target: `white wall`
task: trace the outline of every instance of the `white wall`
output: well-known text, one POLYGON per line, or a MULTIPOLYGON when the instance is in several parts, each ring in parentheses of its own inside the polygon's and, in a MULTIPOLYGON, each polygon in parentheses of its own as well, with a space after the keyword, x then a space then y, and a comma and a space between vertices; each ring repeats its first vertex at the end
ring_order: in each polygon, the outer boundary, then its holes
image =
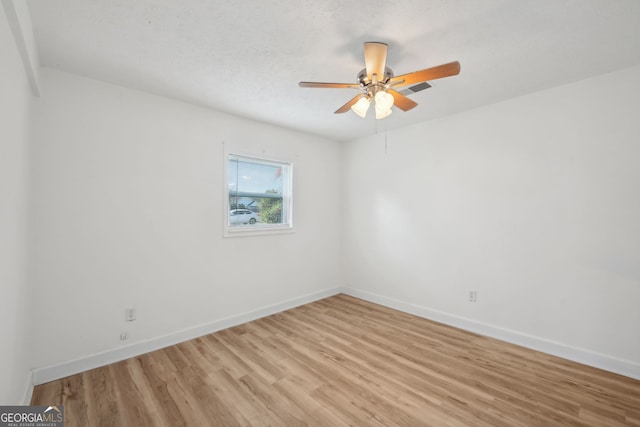
POLYGON ((127 345, 155 338, 327 290, 337 291, 341 285, 338 195, 341 148, 337 143, 45 68, 41 72, 41 97, 35 105, 34 150, 34 284, 38 297, 34 340, 42 351, 36 353, 33 367, 39 368, 114 350, 123 345, 118 336, 125 329, 131 334, 127 345), (223 142, 266 156, 282 154, 294 159, 294 209, 295 233, 269 236, 223 238, 223 142), (124 309, 131 304, 137 309, 137 321, 124 323, 124 309))
POLYGON ((344 149, 346 227, 345 232, 346 285, 351 293, 451 323, 617 371, 640 378, 640 66, 387 133, 388 153, 384 153, 384 134, 348 143, 344 149), (468 290, 477 290, 477 303, 468 302, 468 290))
POLYGON ((1 301, 0 322, 0 405, 23 404, 23 398, 29 379, 29 321, 32 309, 29 300, 27 280, 27 245, 28 171, 29 127, 31 99, 27 78, 5 15, 4 9, 0 6, 0 274, 0 297, 1 301))

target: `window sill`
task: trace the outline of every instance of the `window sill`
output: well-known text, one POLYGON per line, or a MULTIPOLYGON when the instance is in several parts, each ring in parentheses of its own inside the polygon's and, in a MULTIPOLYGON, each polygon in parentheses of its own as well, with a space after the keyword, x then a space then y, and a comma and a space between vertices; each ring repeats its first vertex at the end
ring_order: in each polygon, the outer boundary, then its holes
POLYGON ((295 233, 293 226, 274 226, 254 227, 249 226, 245 227, 225 227, 224 233, 224 237, 238 237, 268 235, 284 234, 288 234, 295 233))

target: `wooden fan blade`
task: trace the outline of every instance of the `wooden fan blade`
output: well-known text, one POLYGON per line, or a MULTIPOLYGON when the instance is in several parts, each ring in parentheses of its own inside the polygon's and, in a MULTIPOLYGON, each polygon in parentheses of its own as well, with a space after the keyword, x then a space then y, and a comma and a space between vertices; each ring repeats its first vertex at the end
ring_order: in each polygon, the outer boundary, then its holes
POLYGON ((358 100, 364 96, 364 94, 359 94, 353 98, 333 113, 338 114, 347 112, 350 110, 351 106, 355 104, 358 100))
POLYGON ((390 79, 390 84, 396 86, 400 86, 423 82, 459 74, 460 70, 460 63, 456 61, 453 62, 434 67, 397 76, 390 79))
POLYGON ((394 100, 394 106, 395 106, 404 111, 407 111, 417 106, 418 104, 409 98, 402 94, 392 89, 387 89, 386 91, 393 96, 394 100))
POLYGON ((358 84, 338 83, 309 82, 299 82, 299 87, 318 88, 352 88, 359 89, 362 87, 358 84))
POLYGON ((385 71, 387 52, 387 44, 378 42, 364 42, 364 52, 365 64, 368 80, 373 81, 373 74, 377 74, 378 80, 383 80, 385 71))

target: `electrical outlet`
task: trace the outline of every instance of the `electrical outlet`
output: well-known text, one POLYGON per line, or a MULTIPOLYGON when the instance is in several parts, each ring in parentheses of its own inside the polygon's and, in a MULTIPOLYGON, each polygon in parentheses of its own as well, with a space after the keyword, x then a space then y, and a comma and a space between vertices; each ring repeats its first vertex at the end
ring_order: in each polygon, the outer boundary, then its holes
POLYGON ((125 321, 130 322, 136 320, 136 312, 134 308, 126 308, 125 311, 125 321))
POLYGON ((127 331, 123 331, 125 332, 121 332, 120 336, 120 340, 124 340, 123 341, 128 339, 129 337, 129 335, 127 331))
POLYGON ((470 292, 469 290, 469 301, 472 302, 476 302, 477 300, 477 294, 475 290, 471 290, 470 292))

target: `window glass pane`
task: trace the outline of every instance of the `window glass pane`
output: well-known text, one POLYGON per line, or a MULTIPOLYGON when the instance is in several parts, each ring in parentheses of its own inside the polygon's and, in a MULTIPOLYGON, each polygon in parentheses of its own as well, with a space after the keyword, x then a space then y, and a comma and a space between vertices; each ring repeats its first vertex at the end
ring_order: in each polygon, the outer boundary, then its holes
POLYGON ((282 171, 283 165, 259 163, 242 160, 235 156, 235 159, 231 158, 229 161, 228 175, 229 189, 230 192, 241 191, 247 193, 264 193, 283 194, 283 188, 282 171))
POLYGON ((228 217, 228 228, 264 228, 278 226, 290 226, 291 195, 289 194, 291 186, 291 164, 244 157, 231 154, 228 159, 227 171, 229 216, 228 217))

